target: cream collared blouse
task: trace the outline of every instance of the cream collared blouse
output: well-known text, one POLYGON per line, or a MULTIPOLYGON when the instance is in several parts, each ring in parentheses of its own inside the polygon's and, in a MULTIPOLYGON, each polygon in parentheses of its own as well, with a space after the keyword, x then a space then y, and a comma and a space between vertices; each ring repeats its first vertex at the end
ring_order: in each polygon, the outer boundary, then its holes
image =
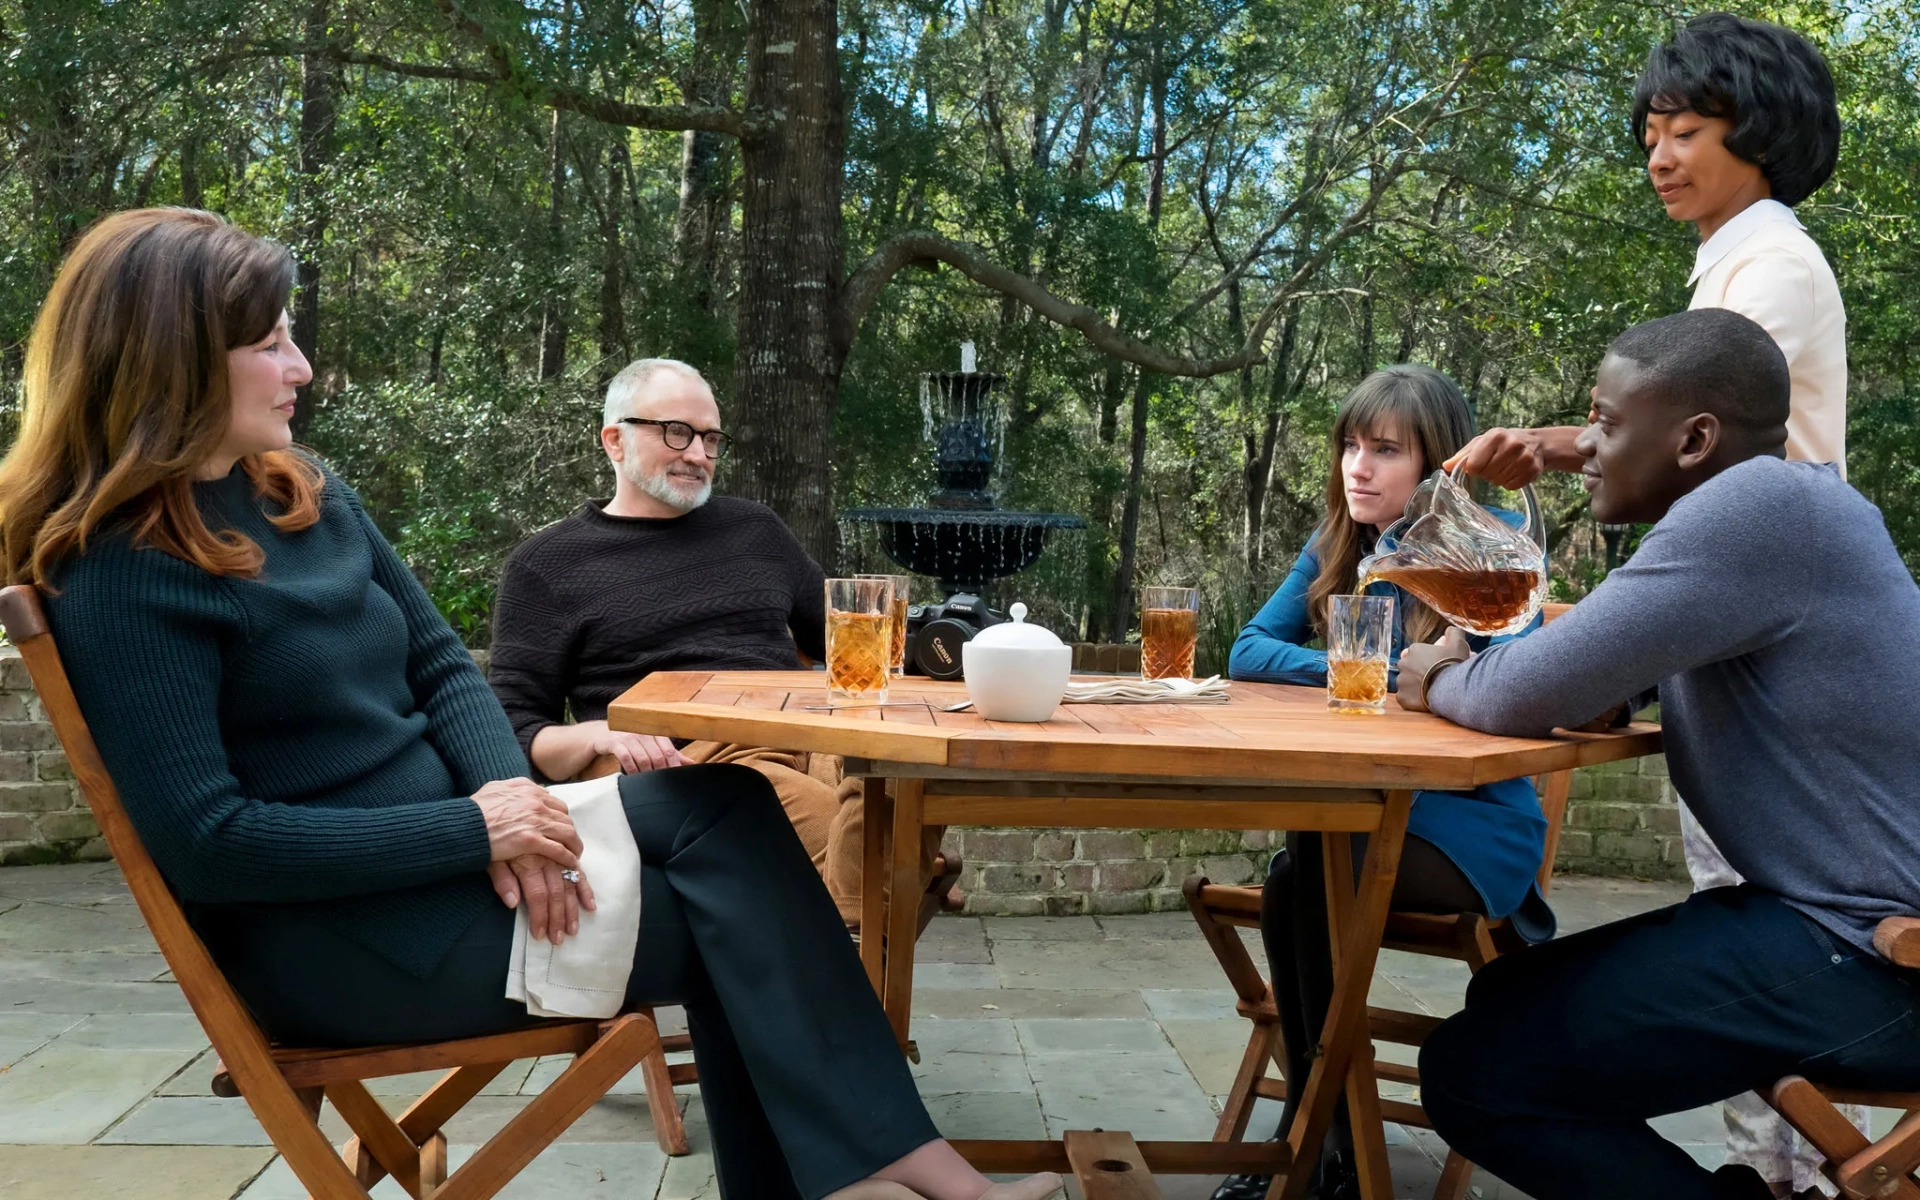
POLYGON ((1785 354, 1791 374, 1791 410, 1788 423, 1787 455, 1788 459, 1834 463, 1845 477, 1846 399, 1847 376, 1844 309, 1835 277, 1824 255, 1788 206, 1767 198, 1738 213, 1700 246, 1689 282, 1697 284, 1689 308, 1722 307, 1748 317, 1765 328, 1785 354))

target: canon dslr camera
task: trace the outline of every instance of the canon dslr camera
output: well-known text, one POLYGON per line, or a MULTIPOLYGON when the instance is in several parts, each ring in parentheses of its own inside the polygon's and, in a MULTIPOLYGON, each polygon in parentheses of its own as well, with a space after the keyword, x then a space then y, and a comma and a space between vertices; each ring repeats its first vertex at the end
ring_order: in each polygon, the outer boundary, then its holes
POLYGON ((989 608, 979 596, 957 592, 939 604, 909 606, 908 612, 906 660, 907 670, 942 680, 961 679, 963 669, 961 647, 983 628, 1006 621, 1004 615, 989 608))

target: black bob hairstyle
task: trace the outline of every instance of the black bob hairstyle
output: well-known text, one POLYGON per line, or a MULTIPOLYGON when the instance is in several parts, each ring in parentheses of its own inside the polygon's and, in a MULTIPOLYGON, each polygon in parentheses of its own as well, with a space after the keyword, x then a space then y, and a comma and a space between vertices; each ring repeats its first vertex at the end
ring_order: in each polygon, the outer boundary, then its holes
POLYGON ((1774 24, 1714 11, 1688 20, 1668 41, 1655 47, 1636 85, 1631 124, 1636 143, 1644 148, 1647 114, 1688 111, 1729 120, 1732 127, 1724 142, 1731 154, 1761 167, 1775 200, 1795 206, 1829 179, 1837 161, 1840 126, 1835 89, 1830 71, 1820 52, 1800 34, 1774 24))

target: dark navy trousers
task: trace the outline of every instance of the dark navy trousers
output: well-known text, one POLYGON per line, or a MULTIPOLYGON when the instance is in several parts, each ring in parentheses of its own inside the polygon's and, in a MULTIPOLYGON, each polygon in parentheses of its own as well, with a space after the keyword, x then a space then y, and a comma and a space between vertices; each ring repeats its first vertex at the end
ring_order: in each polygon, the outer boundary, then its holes
MULTIPOLYGON (((642 858, 642 925, 627 993, 631 1004, 685 1004, 722 1195, 747 1200, 813 1200, 867 1176, 939 1136, 829 894, 764 777, 744 766, 704 765, 622 777, 621 797, 642 858)), ((279 1040, 302 1045, 360 1045, 479 1036, 529 1024, 525 1007, 503 996, 514 914, 501 905, 476 921, 428 979, 412 976, 289 905, 230 912, 205 929, 216 958, 269 1032, 279 1040)))
POLYGON ((1648 1119, 1717 1102, 1796 1074, 1830 1086, 1920 1092, 1920 976, 1855 947, 1761 888, 1748 884, 1700 892, 1678 905, 1566 937, 1498 959, 1472 978, 1464 1009, 1433 1032, 1420 1054, 1422 1100, 1437 1133, 1464 1156, 1538 1200, 1723 1200, 1769 1194, 1756 1173, 1744 1168, 1710 1172, 1649 1127, 1648 1119))

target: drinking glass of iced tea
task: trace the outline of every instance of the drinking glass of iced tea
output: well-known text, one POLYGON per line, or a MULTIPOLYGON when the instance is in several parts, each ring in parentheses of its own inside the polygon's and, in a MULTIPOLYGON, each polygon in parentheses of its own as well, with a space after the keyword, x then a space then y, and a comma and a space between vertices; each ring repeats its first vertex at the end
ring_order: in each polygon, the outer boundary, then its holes
POLYGON ((903 676, 907 628, 907 612, 910 602, 911 576, 903 575, 861 574, 854 577, 860 579, 884 579, 892 585, 891 626, 891 673, 895 676, 903 676))
POLYGON ((1141 663, 1143 679, 1190 678, 1194 671, 1199 596, 1197 589, 1178 587, 1148 587, 1141 590, 1141 663))
POLYGON ((884 577, 827 579, 826 584, 826 661, 829 703, 884 703, 893 653, 893 603, 891 583, 884 577))
POLYGON ((1328 708, 1336 712, 1358 714, 1384 714, 1393 636, 1394 598, 1362 595, 1330 596, 1327 635, 1328 681, 1328 708))

